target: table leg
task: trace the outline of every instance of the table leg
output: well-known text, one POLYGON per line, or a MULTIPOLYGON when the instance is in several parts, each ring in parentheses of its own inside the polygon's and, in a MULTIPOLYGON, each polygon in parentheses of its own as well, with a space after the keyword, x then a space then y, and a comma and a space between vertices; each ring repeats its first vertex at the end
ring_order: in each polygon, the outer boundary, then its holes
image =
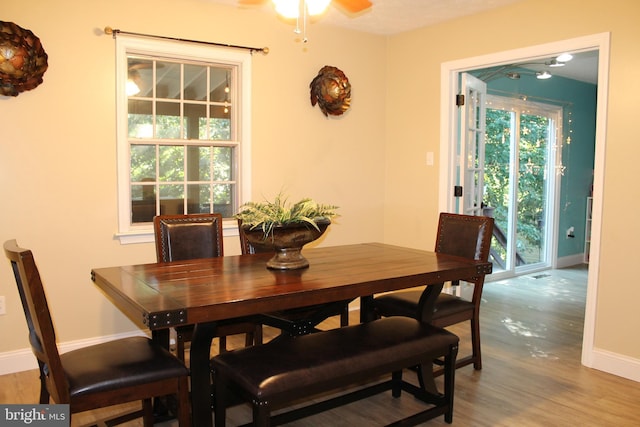
MULTIPOLYGON (((425 287, 420 299, 418 307, 419 311, 418 315, 418 319, 423 322, 430 323, 432 319, 436 301, 443 288, 444 283, 436 283, 425 287)), ((426 391, 433 394, 438 394, 437 388, 435 384, 435 380, 433 374, 433 362, 429 361, 417 367, 419 380, 421 388, 426 391)))
MULTIPOLYGON (((171 399, 175 402, 174 396, 164 396, 166 397, 155 398, 153 402, 154 422, 162 422, 167 420, 176 418, 176 413, 170 409, 173 407, 175 409, 175 405, 172 406, 169 400, 171 399)), ((153 330, 151 333, 152 340, 164 348, 168 350, 170 349, 170 329, 162 329, 158 330, 153 330)))
POLYGON ((368 295, 360 297, 360 322, 363 323, 375 320, 375 318, 372 307, 373 295, 368 295))
POLYGON ((210 350, 211 344, 216 328, 216 322, 209 322, 211 323, 197 324, 194 331, 190 349, 191 389, 192 423, 193 427, 212 427, 212 403, 211 386, 210 363, 210 350))
POLYGON ((443 288, 444 283, 437 283, 433 284, 430 284, 424 289, 418 304, 418 311, 417 315, 419 320, 426 323, 431 323, 437 299, 443 288))

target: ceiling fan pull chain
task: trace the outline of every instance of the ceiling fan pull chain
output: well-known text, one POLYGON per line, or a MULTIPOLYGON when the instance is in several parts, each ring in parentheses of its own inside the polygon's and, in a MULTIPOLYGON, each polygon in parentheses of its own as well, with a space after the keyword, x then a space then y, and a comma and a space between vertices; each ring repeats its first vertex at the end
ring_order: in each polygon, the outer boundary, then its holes
POLYGON ((307 2, 306 0, 302 0, 303 4, 303 42, 307 44, 308 39, 306 34, 307 24, 307 15, 308 13, 307 2))
POLYGON ((294 30, 295 35, 296 34, 300 34, 301 33, 300 26, 300 13, 298 13, 296 17, 296 26, 294 30))

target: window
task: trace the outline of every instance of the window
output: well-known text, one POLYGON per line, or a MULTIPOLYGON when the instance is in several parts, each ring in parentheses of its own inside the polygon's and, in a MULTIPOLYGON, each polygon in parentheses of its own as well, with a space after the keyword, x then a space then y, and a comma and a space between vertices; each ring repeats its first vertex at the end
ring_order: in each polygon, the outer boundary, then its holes
POLYGON ((249 194, 249 133, 250 53, 191 44, 117 36, 117 75, 119 237, 122 243, 152 241, 152 219, 159 214, 206 213, 213 212, 221 213, 224 218, 231 218, 249 194))

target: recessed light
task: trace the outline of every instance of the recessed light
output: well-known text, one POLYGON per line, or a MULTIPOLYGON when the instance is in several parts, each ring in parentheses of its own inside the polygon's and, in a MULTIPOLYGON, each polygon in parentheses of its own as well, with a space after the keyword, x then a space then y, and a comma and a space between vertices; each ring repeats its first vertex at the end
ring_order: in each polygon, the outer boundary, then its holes
POLYGON ((568 53, 564 53, 554 58, 559 62, 566 62, 570 61, 573 57, 574 56, 568 53))

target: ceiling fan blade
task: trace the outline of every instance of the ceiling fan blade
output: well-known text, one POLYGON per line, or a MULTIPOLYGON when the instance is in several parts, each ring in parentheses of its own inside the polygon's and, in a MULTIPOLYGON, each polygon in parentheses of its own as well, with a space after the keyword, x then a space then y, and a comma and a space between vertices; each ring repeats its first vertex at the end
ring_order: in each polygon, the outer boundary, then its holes
POLYGON ((334 0, 336 4, 337 4, 341 7, 347 11, 351 13, 358 13, 371 7, 372 5, 371 1, 367 0, 334 0))

